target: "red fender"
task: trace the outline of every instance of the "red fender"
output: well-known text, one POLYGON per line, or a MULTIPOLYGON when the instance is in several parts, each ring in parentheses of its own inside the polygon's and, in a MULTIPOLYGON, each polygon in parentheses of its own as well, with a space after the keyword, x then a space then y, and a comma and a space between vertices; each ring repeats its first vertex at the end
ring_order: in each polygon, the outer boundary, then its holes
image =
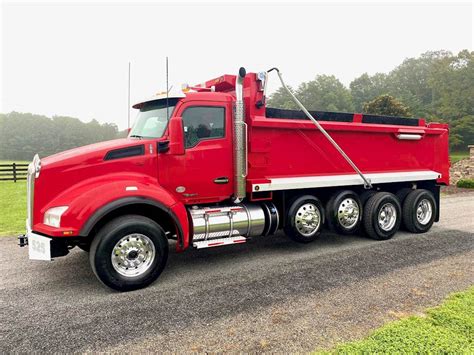
POLYGON ((61 228, 55 228, 39 223, 34 223, 33 230, 51 236, 61 237, 87 235, 88 232, 106 211, 111 211, 115 208, 134 203, 145 203, 156 206, 169 214, 173 219, 178 231, 177 251, 184 251, 189 245, 189 224, 187 212, 185 206, 166 190, 157 184, 146 176, 142 176, 139 180, 136 175, 132 173, 125 176, 121 174, 113 174, 97 177, 83 181, 66 190, 42 208, 39 215, 35 215, 35 221, 43 221, 44 213, 50 208, 58 206, 70 206, 61 217, 61 228))

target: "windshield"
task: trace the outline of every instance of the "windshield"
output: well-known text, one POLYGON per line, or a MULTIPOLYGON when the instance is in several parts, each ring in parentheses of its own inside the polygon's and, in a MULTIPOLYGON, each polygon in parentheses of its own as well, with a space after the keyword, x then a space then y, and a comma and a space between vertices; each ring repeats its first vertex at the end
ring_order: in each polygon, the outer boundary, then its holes
POLYGON ((133 128, 131 129, 129 137, 158 138, 162 137, 167 127, 169 116, 170 118, 177 103, 178 99, 169 99, 168 101, 169 105, 167 110, 166 100, 154 101, 146 103, 141 107, 134 124, 133 128), (168 111, 168 117, 166 116, 168 111))

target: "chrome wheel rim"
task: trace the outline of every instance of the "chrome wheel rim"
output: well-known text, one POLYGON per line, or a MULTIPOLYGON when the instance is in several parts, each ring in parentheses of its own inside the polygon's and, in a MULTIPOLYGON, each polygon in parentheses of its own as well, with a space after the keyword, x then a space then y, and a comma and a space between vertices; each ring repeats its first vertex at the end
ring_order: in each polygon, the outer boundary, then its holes
POLYGON ((395 206, 391 203, 385 203, 381 208, 378 215, 378 223, 380 228, 385 231, 390 231, 395 225, 397 218, 397 212, 395 206))
POLYGON ((135 234, 130 234, 122 238, 117 242, 112 251, 111 257, 113 268, 120 274, 126 277, 133 277, 140 276, 148 270, 152 264, 155 258, 155 247, 150 238, 142 234, 134 233, 135 234))
POLYGON ((337 215, 338 221, 341 226, 346 229, 350 229, 354 227, 357 223, 359 219, 360 211, 358 203, 354 199, 350 198, 346 198, 339 204, 338 209, 337 215))
POLYGON ((422 199, 419 203, 416 210, 416 215, 417 219, 420 224, 425 225, 429 223, 431 219, 433 212, 432 205, 430 201, 426 199, 422 199))
POLYGON ((319 229, 321 222, 321 214, 318 208, 314 204, 310 203, 306 203, 299 208, 296 213, 295 218, 295 225, 298 231, 301 235, 306 237, 310 237, 316 233, 319 229))

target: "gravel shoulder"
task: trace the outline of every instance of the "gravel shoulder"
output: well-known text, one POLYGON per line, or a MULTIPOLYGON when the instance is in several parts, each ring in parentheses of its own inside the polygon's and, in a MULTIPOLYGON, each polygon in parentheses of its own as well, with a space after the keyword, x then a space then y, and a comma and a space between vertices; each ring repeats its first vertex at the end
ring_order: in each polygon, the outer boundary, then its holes
POLYGON ((0 351, 7 351, 213 351, 309 351, 332 346, 337 342, 359 338, 383 323, 439 303, 449 293, 464 289, 474 283, 474 193, 464 193, 443 197, 441 222, 436 224, 428 234, 416 235, 401 232, 390 241, 378 242, 356 236, 345 237, 327 233, 311 245, 302 245, 291 242, 283 235, 255 239, 248 244, 171 255, 167 268, 160 279, 149 288, 129 293, 117 293, 104 288, 95 278, 89 268, 87 254, 78 250, 51 263, 27 261, 27 250, 18 248, 13 237, 0 237, 1 256, 0 261, 0 305, 3 315, 0 322, 0 351))

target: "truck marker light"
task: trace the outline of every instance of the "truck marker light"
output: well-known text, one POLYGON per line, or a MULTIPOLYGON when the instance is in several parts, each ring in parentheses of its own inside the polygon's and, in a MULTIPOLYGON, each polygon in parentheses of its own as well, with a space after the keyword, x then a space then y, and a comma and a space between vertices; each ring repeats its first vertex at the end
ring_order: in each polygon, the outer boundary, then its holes
POLYGON ((135 186, 128 186, 124 189, 127 191, 136 191, 139 189, 135 186))
POLYGON ((65 231, 64 230, 63 235, 68 236, 73 235, 73 231, 65 231))

